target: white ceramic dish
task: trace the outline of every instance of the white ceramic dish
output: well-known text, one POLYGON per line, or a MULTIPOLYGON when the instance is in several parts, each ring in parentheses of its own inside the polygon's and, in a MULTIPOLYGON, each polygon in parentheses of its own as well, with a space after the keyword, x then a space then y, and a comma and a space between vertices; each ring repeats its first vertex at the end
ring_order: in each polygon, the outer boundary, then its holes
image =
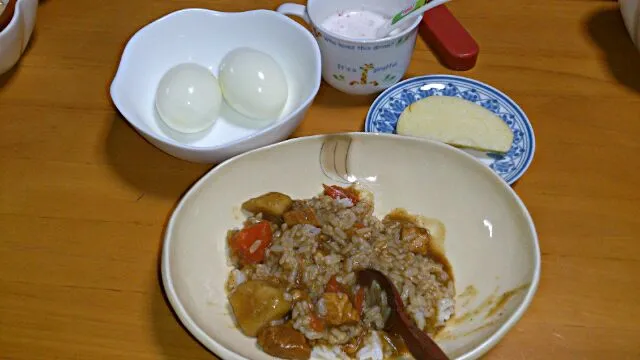
POLYGON ((111 86, 111 96, 115 105, 128 122, 143 136, 154 145, 171 155, 190 161, 216 163, 243 152, 282 140, 295 130, 303 118, 318 91, 321 80, 321 64, 319 48, 313 36, 299 24, 285 16, 273 11, 259 10, 236 13, 225 13, 202 9, 187 9, 172 13, 155 21, 138 31, 126 45, 119 67, 111 86), (156 88, 163 74, 172 67, 182 62, 194 62, 207 67, 217 76, 219 63, 226 54, 237 47, 251 47, 269 54, 278 62, 285 72, 289 89, 289 97, 281 118, 266 127, 262 127, 242 116, 223 103, 220 117, 213 127, 198 134, 187 136, 171 131, 158 117, 154 104, 156 88))
POLYGON ((241 203, 251 197, 270 191, 284 192, 295 198, 311 197, 322 191, 322 183, 342 185, 356 180, 375 194, 376 215, 383 215, 393 208, 402 207, 410 212, 440 219, 446 226, 445 252, 452 265, 457 292, 456 319, 435 339, 452 359, 476 359, 493 347, 522 316, 536 292, 540 274, 540 253, 535 228, 527 209, 512 189, 493 172, 469 155, 450 146, 421 139, 382 134, 352 133, 293 139, 243 154, 220 165, 208 173, 187 192, 172 215, 165 233, 161 264, 164 289, 173 308, 187 329, 209 349, 224 359, 271 359, 235 327, 224 290, 224 284, 231 267, 227 266, 225 233, 228 229, 240 226, 244 218, 239 209, 241 203))
POLYGON ((4 73, 13 67, 18 61, 29 43, 35 24, 38 5, 38 0, 15 0, 17 1, 13 17, 7 27, 0 32, 0 74, 4 73))

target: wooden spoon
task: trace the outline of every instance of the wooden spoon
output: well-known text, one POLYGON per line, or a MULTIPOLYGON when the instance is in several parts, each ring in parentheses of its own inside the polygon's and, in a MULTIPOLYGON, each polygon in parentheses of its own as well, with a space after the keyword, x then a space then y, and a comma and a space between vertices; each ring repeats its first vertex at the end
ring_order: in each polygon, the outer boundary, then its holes
POLYGON ((409 351, 416 360, 450 360, 447 356, 431 338, 423 331, 416 326, 406 312, 400 295, 398 291, 391 281, 382 273, 373 269, 365 269, 357 272, 357 281, 361 286, 370 287, 373 281, 377 282, 385 292, 387 297, 387 301, 391 309, 391 312, 385 326, 385 330, 400 336, 404 341, 409 351))

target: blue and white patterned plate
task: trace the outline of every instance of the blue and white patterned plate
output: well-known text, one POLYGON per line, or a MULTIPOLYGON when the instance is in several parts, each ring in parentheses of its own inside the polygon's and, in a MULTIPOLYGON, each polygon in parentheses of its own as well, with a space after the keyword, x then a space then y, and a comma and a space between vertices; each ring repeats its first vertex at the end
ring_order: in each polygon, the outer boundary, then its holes
POLYGON ((398 120, 404 109, 410 104, 418 100, 431 96, 455 96, 471 101, 491 111, 500 117, 513 130, 514 138, 511 149, 505 154, 488 153, 468 149, 464 150, 477 158, 499 174, 507 183, 512 184, 522 176, 529 166, 533 158, 535 150, 535 138, 531 124, 522 109, 504 93, 488 85, 472 79, 450 75, 428 75, 404 80, 389 88, 379 95, 370 108, 366 118, 365 127, 365 132, 384 133, 395 133, 398 120))

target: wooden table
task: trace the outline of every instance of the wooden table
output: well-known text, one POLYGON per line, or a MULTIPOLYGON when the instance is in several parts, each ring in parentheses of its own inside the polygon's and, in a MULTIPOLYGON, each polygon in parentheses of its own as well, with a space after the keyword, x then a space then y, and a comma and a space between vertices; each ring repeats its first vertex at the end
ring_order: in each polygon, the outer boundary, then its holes
MULTIPOLYGON (((235 12, 261 7, 275 9, 278 1, 186 0, 143 0, 133 1, 41 0, 36 33, 20 65, 0 78, 0 359, 209 359, 213 357, 178 324, 164 298, 157 273, 162 230, 170 211, 185 189, 212 166, 193 164, 165 155, 137 135, 116 112, 109 99, 108 88, 125 42, 138 28, 168 12, 186 7, 206 7, 235 12)), ((640 173, 640 56, 627 37, 615 2, 602 0, 510 0, 478 1, 455 0, 449 7, 480 43, 481 53, 476 69, 462 74, 490 83, 513 97, 529 115, 536 133, 537 150, 533 164, 515 188, 531 212, 539 232, 542 251, 542 280, 535 300, 523 319, 489 355, 488 359, 639 359, 640 355, 640 173)), ((347 97, 323 84, 310 112, 294 136, 360 130, 372 97, 347 97)), ((453 73, 442 66, 419 39, 408 75, 453 73)))

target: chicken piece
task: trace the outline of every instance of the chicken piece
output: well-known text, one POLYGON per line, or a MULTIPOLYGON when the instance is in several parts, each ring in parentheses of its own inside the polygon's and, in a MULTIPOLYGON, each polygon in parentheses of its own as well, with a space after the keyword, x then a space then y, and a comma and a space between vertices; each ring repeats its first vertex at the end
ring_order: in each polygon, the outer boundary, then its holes
POLYGON ((427 229, 419 227, 412 225, 403 225, 401 232, 401 237, 402 241, 406 242, 409 250, 413 253, 425 256, 429 253, 429 245, 431 240, 430 235, 427 229))
POLYGON ((356 337, 352 339, 346 344, 342 345, 342 350, 348 355, 353 358, 355 358, 358 351, 362 346, 365 339, 366 332, 363 332, 363 333, 356 337))
POLYGON ((319 227, 320 225, 314 210, 310 206, 303 202, 295 202, 290 211, 285 212, 283 216, 285 222, 289 227, 299 224, 309 224, 314 226, 319 227))
POLYGON ((245 335, 255 337, 260 329, 270 323, 271 321, 280 319, 286 315, 291 309, 291 303, 284 298, 284 291, 280 288, 266 281, 258 280, 251 280, 242 283, 230 294, 229 299, 234 315, 239 327, 245 335))
POLYGON ((339 325, 356 323, 360 320, 360 316, 357 310, 353 306, 347 294, 339 292, 335 293, 325 293, 320 301, 323 303, 320 307, 324 306, 324 311, 320 311, 328 325, 340 326, 339 325))
POLYGON ((284 325, 270 326, 262 328, 258 333, 257 338, 258 345, 262 348, 264 352, 275 357, 286 359, 305 360, 310 358, 311 354, 311 347, 302 333, 296 330, 291 325, 285 324, 284 325))
POLYGON ((384 223, 396 222, 402 224, 415 224, 416 218, 412 215, 408 213, 405 209, 400 209, 398 208, 393 210, 382 219, 384 223))
POLYGON ((309 298, 309 296, 307 292, 303 290, 297 289, 296 289, 292 291, 291 290, 292 302, 297 302, 310 299, 309 298))
POLYGON ((275 222, 281 222, 283 214, 292 206, 293 200, 287 195, 277 192, 270 192, 246 201, 241 205, 242 209, 251 213, 254 214, 262 213, 263 217, 268 220, 275 222))

